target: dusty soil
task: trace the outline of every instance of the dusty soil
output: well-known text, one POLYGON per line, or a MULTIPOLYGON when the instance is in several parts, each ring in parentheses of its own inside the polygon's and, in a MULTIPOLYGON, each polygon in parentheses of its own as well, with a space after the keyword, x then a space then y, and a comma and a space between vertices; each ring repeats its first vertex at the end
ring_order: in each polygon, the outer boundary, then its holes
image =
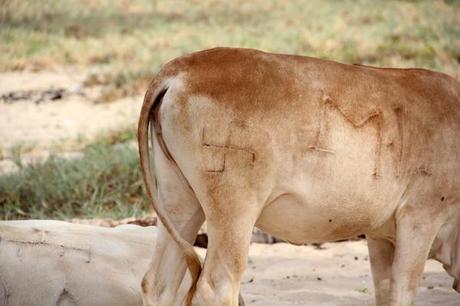
MULTIPOLYGON (((242 293, 247 305, 262 306, 288 306, 301 305, 305 306, 330 305, 344 305, 351 306, 374 305, 374 294, 368 258, 366 240, 324 244, 322 249, 318 249, 312 246, 295 246, 283 243, 269 245, 265 244, 252 244, 249 253, 249 264, 243 280, 242 293)), ((460 305, 460 295, 452 289, 452 279, 444 271, 441 265, 437 261, 429 260, 426 265, 424 274, 417 295, 416 305, 438 305, 449 306, 460 305)))
POLYGON ((71 70, 64 70, 51 72, 14 72, 0 73, 0 173, 10 172, 16 169, 10 153, 12 148, 19 146, 28 148, 22 158, 27 162, 47 158, 50 148, 65 148, 70 143, 76 143, 90 140, 96 136, 113 131, 129 128, 134 130, 142 101, 142 96, 129 97, 110 103, 93 103, 102 89, 97 87, 90 88, 82 86, 84 80, 87 73, 71 70))
POLYGON ((7 96, 16 93, 25 93, 26 97, 22 99, 0 101, 0 137, 2 141, 2 147, 7 148, 23 143, 32 143, 40 147, 56 144, 60 141, 66 141, 83 137, 90 138, 105 131, 116 130, 129 126, 133 126, 137 119, 142 100, 141 96, 132 97, 109 103, 97 104, 93 102, 95 98, 97 89, 89 90, 81 85, 84 76, 67 71, 48 73, 31 73, 23 72, 19 73, 13 72, 0 74, 0 96, 7 96), (53 90, 58 94, 62 90, 61 97, 52 96, 49 92, 53 90))

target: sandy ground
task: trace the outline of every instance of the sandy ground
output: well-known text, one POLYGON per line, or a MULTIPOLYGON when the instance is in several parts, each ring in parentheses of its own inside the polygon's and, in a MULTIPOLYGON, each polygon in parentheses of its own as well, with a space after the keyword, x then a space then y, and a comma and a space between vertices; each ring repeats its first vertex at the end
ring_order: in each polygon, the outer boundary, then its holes
MULTIPOLYGON (((317 249, 312 246, 295 246, 284 243, 270 245, 264 244, 252 244, 250 249, 248 266, 244 276, 242 287, 242 293, 247 305, 267 306, 322 305, 344 305, 351 306, 374 305, 374 294, 366 244, 365 240, 323 244, 324 249, 317 249)), ((460 295, 451 288, 453 280, 444 271, 441 265, 436 261, 428 260, 417 297, 416 305, 438 305, 449 306, 460 305, 460 295)))
POLYGON ((61 89, 65 90, 64 96, 58 100, 39 103, 29 100, 20 100, 10 103, 0 102, 0 133, 1 145, 5 150, 19 144, 27 144, 39 147, 45 147, 58 144, 63 141, 76 140, 83 137, 88 139, 102 133, 129 127, 135 128, 136 123, 142 101, 142 96, 129 97, 110 103, 95 104, 91 101, 97 96, 96 89, 92 90, 81 86, 84 75, 74 71, 61 71, 45 73, 12 72, 0 74, 0 96, 12 93, 28 91, 43 91, 55 89, 61 89))
MULTIPOLYGON (((9 72, 0 74, 0 97, 11 95, 30 95, 30 98, 6 102, 5 99, 0 99, 0 173, 16 172, 18 168, 14 161, 12 149, 19 146, 25 148, 20 160, 25 164, 46 159, 49 154, 50 150, 68 151, 73 145, 82 142, 87 142, 99 135, 125 129, 135 130, 140 108, 142 103, 142 95, 135 96, 108 103, 102 103, 98 104, 93 102, 100 92, 100 88, 91 88, 83 87, 84 74, 78 71, 66 70, 67 71, 34 73, 28 72, 9 72), (46 99, 38 101, 47 91, 55 92, 60 90, 64 91, 61 98, 54 100, 46 99)), ((76 152, 61 152, 62 156, 72 157, 76 152)))

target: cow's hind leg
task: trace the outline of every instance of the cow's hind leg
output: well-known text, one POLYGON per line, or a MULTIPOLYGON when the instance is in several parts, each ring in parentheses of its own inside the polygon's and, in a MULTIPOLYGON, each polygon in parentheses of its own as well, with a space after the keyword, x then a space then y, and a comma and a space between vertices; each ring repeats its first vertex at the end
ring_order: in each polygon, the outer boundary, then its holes
MULTIPOLYGON (((159 221, 158 232, 152 259, 149 267, 142 281, 142 287, 144 294, 144 305, 164 306, 177 305, 181 304, 185 294, 181 296, 178 292, 186 271, 186 263, 182 252, 171 238, 165 227, 159 221)), ((155 155, 155 170, 158 182, 158 205, 162 207, 167 213, 169 218, 181 236, 192 244, 196 238, 197 233, 204 221, 204 215, 200 205, 193 193, 188 188, 184 180, 176 170, 173 165, 166 160, 160 150, 156 146, 155 155)))
POLYGON ((389 241, 385 239, 367 237, 371 268, 375 290, 376 306, 388 306, 390 303, 390 293, 391 271, 394 253, 394 245, 389 241))
POLYGON ((246 266, 248 251, 254 225, 258 216, 256 206, 249 202, 245 208, 231 202, 228 202, 224 205, 235 208, 225 214, 220 216, 216 215, 207 216, 208 245, 208 249, 203 270, 197 285, 197 291, 195 297, 195 304, 202 306, 210 306, 214 305, 227 306, 233 306, 242 305, 239 299, 240 281, 246 266))
POLYGON ((239 291, 241 278, 246 266, 247 256, 252 230, 254 223, 238 222, 229 222, 225 227, 208 225, 208 249, 203 270, 197 286, 197 292, 196 296, 198 305, 209 306, 213 305, 232 306, 237 306, 239 301, 239 291))
POLYGON ((408 209, 403 208, 397 221, 396 234, 396 241, 394 257, 392 268, 391 291, 391 306, 409 306, 413 304, 418 284, 433 241, 440 227, 435 214, 430 214, 422 208, 417 210, 412 207, 408 207, 408 209))

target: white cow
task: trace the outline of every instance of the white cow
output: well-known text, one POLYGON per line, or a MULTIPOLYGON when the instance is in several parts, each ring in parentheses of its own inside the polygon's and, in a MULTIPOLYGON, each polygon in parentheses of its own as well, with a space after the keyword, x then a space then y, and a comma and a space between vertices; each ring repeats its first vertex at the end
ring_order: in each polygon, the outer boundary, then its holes
POLYGON ((17 306, 55 305, 60 306, 84 305, 89 306, 128 306, 142 305, 141 279, 151 259, 146 255, 151 253, 155 240, 156 228, 127 225, 114 228, 104 228, 96 226, 73 224, 58 221, 40 220, 0 222, 0 305, 17 306))
POLYGON ((162 306, 177 304, 177 290, 188 265, 193 283, 186 300, 187 305, 237 305, 241 277, 245 268, 251 233, 254 226, 296 244, 343 239, 363 234, 367 236, 378 305, 411 305, 425 261, 429 256, 441 261, 449 274, 455 278, 454 289, 460 291, 460 86, 456 80, 443 74, 421 69, 382 69, 364 66, 355 66, 306 57, 275 54, 246 49, 216 48, 177 58, 166 65, 153 80, 146 94, 140 117, 138 135, 141 162, 148 193, 162 223, 151 265, 143 280, 145 304, 162 306), (191 245, 199 228, 206 218, 209 243, 203 270, 191 245), (148 127, 151 123, 156 182, 152 175, 149 164, 148 127))

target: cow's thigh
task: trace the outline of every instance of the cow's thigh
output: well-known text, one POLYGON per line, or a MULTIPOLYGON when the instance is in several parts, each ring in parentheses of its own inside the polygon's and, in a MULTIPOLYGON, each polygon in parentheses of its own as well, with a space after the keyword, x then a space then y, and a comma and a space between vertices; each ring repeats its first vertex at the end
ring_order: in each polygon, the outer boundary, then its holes
MULTIPOLYGON (((155 171, 158 182, 158 206, 162 207, 181 236, 190 243, 194 242, 198 231, 204 221, 204 214, 195 196, 180 173, 164 156, 157 146, 155 148, 155 171)), ((145 275, 142 284, 144 295, 144 305, 180 305, 186 292, 183 294, 177 294, 183 281, 186 269, 186 262, 183 254, 164 226, 159 222, 157 239, 149 269, 145 275)))

